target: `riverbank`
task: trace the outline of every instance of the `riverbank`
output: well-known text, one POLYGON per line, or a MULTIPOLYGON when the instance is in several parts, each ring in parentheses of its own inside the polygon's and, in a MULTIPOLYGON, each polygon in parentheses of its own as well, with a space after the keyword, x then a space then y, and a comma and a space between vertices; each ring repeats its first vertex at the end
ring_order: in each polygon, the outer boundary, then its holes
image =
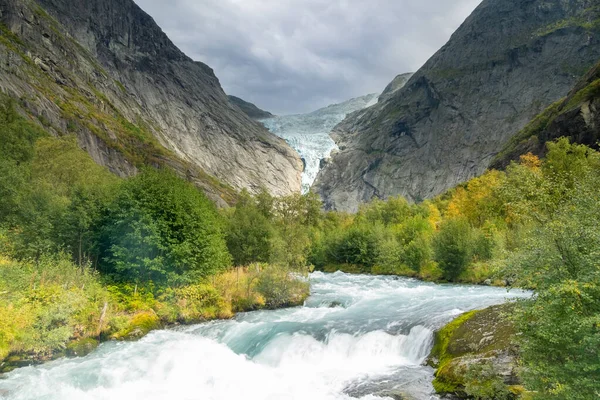
POLYGON ((498 267, 489 263, 478 263, 473 265, 468 269, 462 272, 456 279, 451 282, 444 278, 443 273, 435 263, 431 263, 417 271, 408 268, 396 269, 393 273, 387 272, 379 266, 370 267, 348 264, 343 264, 327 265, 321 268, 322 272, 331 273, 338 271, 351 274, 361 274, 404 277, 417 279, 422 281, 442 284, 445 283, 453 283, 473 285, 479 285, 499 287, 505 287, 510 286, 510 279, 507 277, 502 277, 502 273, 498 267))
POLYGON ((239 312, 287 307, 301 305, 309 294, 308 282, 292 278, 288 272, 265 264, 231 270, 194 284, 173 288, 165 287, 159 288, 107 282, 90 270, 76 266, 67 257, 55 257, 33 262, 19 262, 0 256, 0 281, 8 290, 0 293, 0 374, 22 367, 40 364, 58 358, 84 356, 90 353, 102 342, 137 340, 154 330, 180 325, 187 325, 219 319, 229 319, 239 312))

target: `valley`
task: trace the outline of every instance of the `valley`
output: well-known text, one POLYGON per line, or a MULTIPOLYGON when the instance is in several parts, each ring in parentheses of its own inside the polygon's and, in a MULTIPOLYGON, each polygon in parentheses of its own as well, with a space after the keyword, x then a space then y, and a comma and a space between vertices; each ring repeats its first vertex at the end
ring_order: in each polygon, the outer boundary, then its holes
POLYGON ((250 399, 391 400, 473 399, 478 400, 590 400, 600 395, 600 39, 600 7, 595 0, 428 0, 410 5, 384 0, 375 8, 349 2, 182 1, 174 4, 144 0, 0 0, 0 400, 250 399))

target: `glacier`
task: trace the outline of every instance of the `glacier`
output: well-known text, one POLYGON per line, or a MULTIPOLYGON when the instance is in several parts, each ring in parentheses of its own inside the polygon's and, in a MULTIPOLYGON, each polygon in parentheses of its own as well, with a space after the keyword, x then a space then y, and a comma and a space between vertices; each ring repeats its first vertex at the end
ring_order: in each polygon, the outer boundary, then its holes
POLYGON ((342 121, 351 113, 371 106, 377 103, 379 94, 371 94, 355 98, 339 104, 334 104, 310 113, 274 117, 260 120, 271 132, 285 140, 293 148, 298 152, 304 161, 305 167, 302 177, 302 194, 307 193, 314 182, 320 169, 321 160, 328 158, 332 151, 336 149, 336 144, 329 135, 333 128, 342 121))

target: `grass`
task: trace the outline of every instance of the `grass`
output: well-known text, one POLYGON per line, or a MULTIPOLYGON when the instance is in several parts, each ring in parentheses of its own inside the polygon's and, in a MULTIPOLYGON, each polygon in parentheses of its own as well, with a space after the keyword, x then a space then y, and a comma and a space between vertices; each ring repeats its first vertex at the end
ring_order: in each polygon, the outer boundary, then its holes
POLYGON ((202 282, 178 288, 139 287, 135 285, 123 283, 117 284, 104 280, 90 269, 73 264, 67 256, 42 257, 39 262, 19 261, 0 255, 0 374, 16 367, 39 362, 66 355, 78 356, 86 354, 104 340, 129 340, 138 338, 153 330, 176 323, 187 324, 215 319, 232 318, 234 312, 252 310, 268 307, 273 301, 264 290, 264 282, 268 282, 276 293, 285 293, 284 305, 297 305, 302 303, 308 294, 308 283, 296 280, 287 274, 280 274, 273 279, 273 269, 262 264, 228 271, 202 282))
POLYGON ((600 97, 600 78, 593 81, 588 85, 581 90, 576 93, 569 101, 565 107, 565 110, 570 110, 593 98, 600 97))
POLYGON ((561 20, 537 30, 534 35, 538 37, 542 37, 547 36, 557 31, 568 28, 579 27, 584 29, 587 31, 594 31, 600 29, 600 18, 592 20, 587 19, 583 17, 574 17, 562 20, 561 20))

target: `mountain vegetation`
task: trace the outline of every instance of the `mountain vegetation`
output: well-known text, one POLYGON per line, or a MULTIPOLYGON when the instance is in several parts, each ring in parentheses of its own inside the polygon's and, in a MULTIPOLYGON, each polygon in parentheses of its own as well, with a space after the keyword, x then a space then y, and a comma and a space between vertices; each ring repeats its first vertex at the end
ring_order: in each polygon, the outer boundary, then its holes
MULTIPOLYGON (((235 230, 246 227, 243 222, 232 224, 235 212, 229 217, 195 187, 168 169, 144 169, 134 177, 122 179, 95 163, 87 153, 80 149, 74 136, 52 137, 37 123, 19 114, 12 100, 5 98, 0 109, 0 313, 0 367, 4 370, 65 354, 81 354, 90 351, 101 340, 137 338, 160 326, 230 317, 237 311, 301 304, 308 293, 308 284, 300 277, 307 271, 301 258, 289 260, 293 253, 297 258, 303 247, 291 254, 288 247, 300 243, 289 238, 305 220, 293 221, 273 212, 272 226, 268 226, 273 249, 260 259, 247 256, 240 268, 234 268, 232 253, 237 258, 235 230)), ((278 200, 277 205, 285 215, 302 215, 308 205, 297 197, 278 200)))
POLYGON ((212 69, 203 63, 194 61, 178 49, 148 14, 130 0, 88 0, 75 2, 60 0, 2 0, 0 7, 0 91, 15 100, 15 106, 20 112, 38 121, 51 135, 74 135, 80 147, 86 150, 95 161, 121 177, 131 177, 146 167, 160 166, 174 171, 203 190, 210 199, 222 206, 235 203, 235 193, 244 188, 254 193, 264 187, 274 195, 287 195, 300 190, 302 165, 300 158, 283 140, 272 134, 229 101, 212 69))
POLYGON ((436 281, 479 283, 527 287, 536 291, 534 299, 518 302, 514 315, 523 366, 521 376, 531 398, 586 399, 598 392, 599 297, 598 262, 600 243, 598 232, 600 154, 587 146, 569 143, 568 138, 549 143, 545 159, 528 153, 502 171, 490 171, 432 200, 414 205, 399 197, 364 204, 356 214, 322 211, 320 200, 313 194, 274 198, 265 189, 255 196, 243 191, 235 208, 219 210, 196 188, 166 169, 145 169, 137 176, 122 180, 94 162, 70 136, 51 137, 38 124, 18 114, 9 100, 4 100, 0 117, 0 192, 3 198, 0 218, 0 355, 5 369, 64 354, 84 354, 102 340, 134 338, 163 325, 229 317, 236 311, 300 304, 307 294, 307 284, 300 277, 310 269, 401 275, 436 281))

